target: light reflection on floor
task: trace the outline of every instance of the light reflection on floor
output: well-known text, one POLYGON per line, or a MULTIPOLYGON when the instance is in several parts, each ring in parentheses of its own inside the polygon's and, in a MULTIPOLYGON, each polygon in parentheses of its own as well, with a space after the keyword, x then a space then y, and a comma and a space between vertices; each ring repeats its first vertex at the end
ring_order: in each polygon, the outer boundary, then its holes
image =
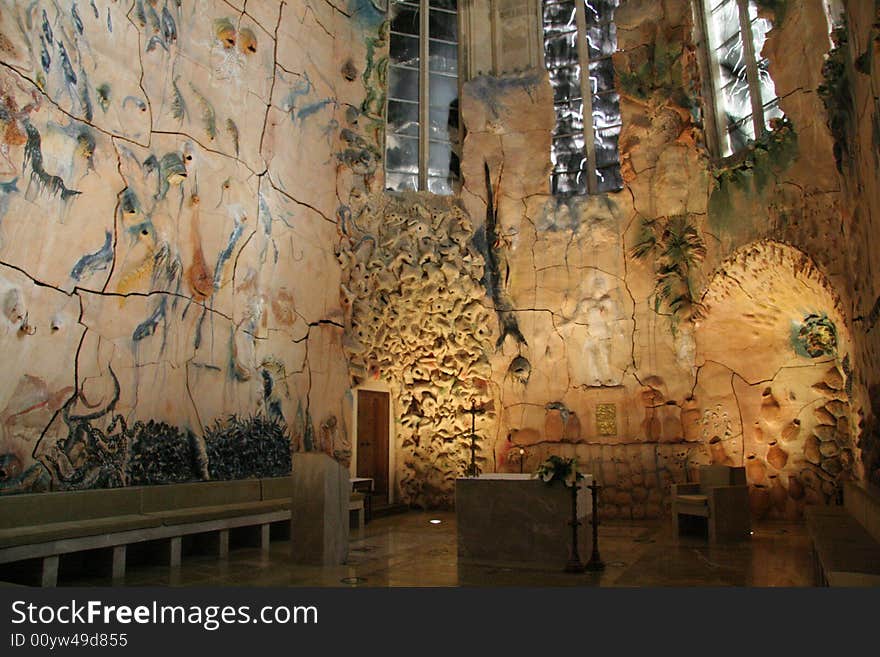
MULTIPOLYGON (((697 586, 811 586, 812 580, 808 540, 803 524, 758 524, 751 540, 741 544, 710 546, 701 537, 672 538, 670 522, 611 522, 600 525, 599 547, 607 568, 601 573, 570 574, 563 572, 564 564, 465 564, 457 562, 455 513, 413 512, 374 519, 364 530, 352 532, 348 563, 334 568, 291 564, 288 541, 274 541, 267 556, 255 548, 233 549, 227 561, 205 555, 186 556, 181 567, 139 566, 129 569, 124 584, 135 586, 438 586, 622 586, 626 587, 697 586), (443 521, 432 525, 431 518, 443 521)), ((62 578, 61 585, 110 585, 108 578, 62 578)), ((585 563, 590 554, 580 555, 585 563)))

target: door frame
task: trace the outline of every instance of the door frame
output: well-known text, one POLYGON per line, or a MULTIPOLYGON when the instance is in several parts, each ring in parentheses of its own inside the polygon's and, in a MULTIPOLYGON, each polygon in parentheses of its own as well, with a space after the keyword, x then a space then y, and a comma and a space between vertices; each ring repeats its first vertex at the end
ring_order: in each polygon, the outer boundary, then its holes
POLYGON ((387 393, 389 402, 388 433, 388 489, 386 493, 389 504, 394 503, 396 499, 397 482, 395 441, 396 441, 394 397, 388 384, 380 380, 371 380, 352 388, 352 415, 350 443, 352 447, 352 454, 350 464, 350 477, 357 477, 358 411, 358 391, 365 391, 387 393))

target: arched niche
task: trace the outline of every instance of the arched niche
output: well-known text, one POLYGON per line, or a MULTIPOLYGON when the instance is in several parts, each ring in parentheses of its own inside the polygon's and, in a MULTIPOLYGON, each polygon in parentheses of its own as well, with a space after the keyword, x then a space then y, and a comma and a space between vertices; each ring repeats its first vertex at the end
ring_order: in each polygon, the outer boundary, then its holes
POLYGON ((711 276, 701 298, 702 316, 694 325, 698 368, 695 395, 702 409, 698 434, 706 444, 701 448, 702 461, 746 466, 753 512, 758 516, 798 518, 805 504, 833 502, 839 495, 842 480, 861 477, 857 422, 858 403, 853 397, 850 357, 852 342, 841 300, 830 281, 809 256, 792 245, 764 239, 739 249, 720 264, 711 276), (724 432, 711 431, 712 423, 718 424, 721 417, 724 432))

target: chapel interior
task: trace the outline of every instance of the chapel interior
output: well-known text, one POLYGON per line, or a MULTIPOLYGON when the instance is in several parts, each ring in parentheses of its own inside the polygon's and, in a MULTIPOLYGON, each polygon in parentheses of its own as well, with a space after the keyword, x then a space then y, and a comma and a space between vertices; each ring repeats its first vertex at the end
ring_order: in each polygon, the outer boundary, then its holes
POLYGON ((0 581, 14 585, 625 586, 878 586, 880 577, 880 250, 880 0, 3 0, 0 4, 0 500, 0 581))

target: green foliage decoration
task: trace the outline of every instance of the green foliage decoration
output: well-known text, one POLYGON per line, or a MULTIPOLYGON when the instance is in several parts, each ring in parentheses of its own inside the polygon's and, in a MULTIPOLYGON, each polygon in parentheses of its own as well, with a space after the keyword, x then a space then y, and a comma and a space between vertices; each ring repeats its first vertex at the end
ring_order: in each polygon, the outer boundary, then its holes
POLYGON ((788 8, 788 0, 756 0, 756 3, 759 9, 773 13, 773 23, 777 26, 781 25, 784 21, 788 8))
POLYGON ((829 357, 837 357, 839 339, 835 324, 823 313, 812 313, 805 316, 801 322, 792 322, 791 342, 794 349, 799 355, 810 358, 829 357))
POLYGON ((829 52, 822 68, 824 82, 816 89, 825 107, 827 124, 834 140, 834 155, 838 171, 842 173, 844 160, 848 160, 851 153, 852 134, 856 123, 855 108, 852 89, 852 83, 849 71, 849 54, 848 28, 844 19, 832 32, 832 39, 834 46, 829 52))
POLYGON ((361 112, 366 118, 369 124, 368 131, 372 136, 376 144, 382 144, 384 140, 385 112, 387 84, 388 54, 390 27, 390 21, 384 21, 378 28, 375 37, 370 36, 365 39, 366 51, 366 63, 362 76, 365 93, 365 97, 361 106, 361 112))
POLYGON ((683 56, 680 44, 670 43, 662 29, 659 29, 644 61, 629 70, 621 70, 617 71, 620 90, 626 95, 645 101, 658 92, 679 106, 689 108, 694 104, 693 100, 684 88, 683 77, 683 56))
POLYGON ((728 211, 732 206, 732 195, 737 191, 752 195, 760 195, 778 174, 787 169, 797 156, 798 152, 797 134, 792 123, 787 117, 771 119, 771 130, 757 140, 750 143, 746 149, 724 164, 715 168, 709 209, 711 214, 716 215, 728 211))
POLYGON ((243 418, 233 415, 223 420, 217 420, 213 426, 206 429, 204 438, 208 461, 209 477, 214 480, 228 480, 255 477, 267 477, 284 476, 290 474, 292 465, 289 440, 287 429, 282 420, 261 415, 255 415, 243 418))
POLYGON ((655 271, 655 311, 659 313, 665 308, 671 313, 674 324, 692 320, 701 316, 702 310, 695 293, 696 284, 695 278, 706 255, 706 247, 700 232, 687 215, 676 215, 666 218, 643 219, 635 246, 631 250, 631 256, 641 260, 653 258, 655 271))
POLYGON ((144 485, 178 483, 200 479, 198 450, 196 446, 197 440, 194 435, 166 423, 150 420, 146 423, 138 421, 126 432, 129 437, 130 451, 127 464, 128 470, 128 485, 144 485))

